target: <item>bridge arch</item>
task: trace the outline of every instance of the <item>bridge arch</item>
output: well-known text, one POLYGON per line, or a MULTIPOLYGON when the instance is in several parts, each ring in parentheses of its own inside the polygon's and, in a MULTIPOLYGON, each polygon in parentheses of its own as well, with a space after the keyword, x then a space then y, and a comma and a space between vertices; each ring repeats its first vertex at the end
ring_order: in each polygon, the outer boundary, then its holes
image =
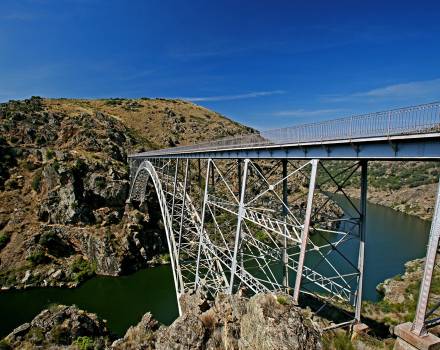
POLYGON ((165 194, 162 188, 160 179, 151 161, 145 160, 139 166, 132 180, 129 195, 128 202, 133 201, 133 196, 137 196, 142 203, 145 199, 145 193, 149 180, 153 183, 159 203, 165 229, 171 264, 176 293, 179 314, 181 314, 180 297, 184 288, 178 259, 176 254, 177 250, 173 232, 171 216, 167 207, 165 194), (142 191, 139 193, 134 193, 137 191, 142 191), (142 180, 140 178, 144 176, 142 180))

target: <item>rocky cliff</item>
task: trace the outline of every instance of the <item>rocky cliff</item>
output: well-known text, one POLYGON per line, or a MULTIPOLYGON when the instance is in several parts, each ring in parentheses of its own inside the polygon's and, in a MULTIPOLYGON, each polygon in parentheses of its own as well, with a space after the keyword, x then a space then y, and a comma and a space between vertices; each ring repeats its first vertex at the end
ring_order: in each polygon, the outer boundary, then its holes
POLYGON ((0 284, 3 288, 37 286, 74 286, 92 274, 117 275, 162 260, 157 258, 161 253, 166 260, 166 242, 154 195, 144 209, 130 207, 125 204, 129 188, 126 158, 128 152, 145 150, 154 147, 166 147, 241 133, 250 130, 220 115, 190 103, 175 100, 147 99, 72 100, 31 98, 23 101, 11 101, 0 105, 0 284))

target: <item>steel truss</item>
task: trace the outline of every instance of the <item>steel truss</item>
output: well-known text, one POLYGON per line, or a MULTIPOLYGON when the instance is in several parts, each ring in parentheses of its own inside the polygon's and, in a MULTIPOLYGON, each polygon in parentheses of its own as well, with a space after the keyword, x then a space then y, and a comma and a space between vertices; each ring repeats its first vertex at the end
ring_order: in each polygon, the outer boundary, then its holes
POLYGON ((177 297, 187 291, 199 288, 212 295, 219 293, 232 293, 242 290, 252 293, 275 291, 286 291, 292 294, 296 302, 301 303, 300 295, 307 294, 326 302, 316 312, 322 312, 327 304, 338 305, 348 312, 350 322, 360 320, 365 233, 365 222, 367 165, 366 161, 346 163, 344 168, 336 172, 330 170, 326 164, 316 159, 310 161, 233 159, 229 160, 204 160, 153 158, 131 160, 131 188, 129 200, 141 203, 145 201, 147 184, 150 180, 155 188, 160 205, 167 237, 177 297), (360 204, 355 204, 345 193, 344 186, 355 178, 359 179, 362 196, 360 204))

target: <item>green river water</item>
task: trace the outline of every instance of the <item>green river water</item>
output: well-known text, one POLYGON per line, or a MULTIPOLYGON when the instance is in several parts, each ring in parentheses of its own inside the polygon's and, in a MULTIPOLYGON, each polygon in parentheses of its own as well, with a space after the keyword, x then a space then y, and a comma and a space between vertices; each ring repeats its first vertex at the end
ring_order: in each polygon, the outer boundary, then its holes
MULTIPOLYGON (((145 312, 150 311, 156 319, 165 324, 169 324, 178 316, 176 298, 170 266, 162 266, 142 270, 128 276, 116 277, 96 277, 84 283, 76 289, 46 288, 39 288, 23 291, 0 291, 0 338, 6 335, 15 327, 30 320, 43 309, 53 303, 74 304, 107 320, 110 330, 118 336, 122 336, 128 327, 137 323, 145 312)), ((367 226, 364 295, 367 300, 376 300, 378 296, 374 287, 385 279, 403 272, 405 261, 424 256, 430 227, 430 223, 395 211, 385 207, 369 204, 367 210, 367 226)), ((349 254, 358 254, 354 248, 349 254)))

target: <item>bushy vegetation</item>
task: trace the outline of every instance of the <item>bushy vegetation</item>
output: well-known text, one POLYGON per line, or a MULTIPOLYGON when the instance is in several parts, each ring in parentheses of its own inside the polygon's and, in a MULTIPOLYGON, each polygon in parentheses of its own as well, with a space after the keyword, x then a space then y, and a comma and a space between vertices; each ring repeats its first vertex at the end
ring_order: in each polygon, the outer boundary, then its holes
MULTIPOLYGON (((404 187, 417 187, 422 185, 436 183, 440 172, 440 164, 437 162, 370 162, 368 168, 368 180, 369 186, 383 190, 397 190, 404 187)), ((353 162, 329 161, 323 164, 333 176, 343 169, 348 167, 353 162)), ((360 176, 353 176, 346 182, 346 186, 352 186, 358 188, 360 184, 360 176)), ((321 171, 319 181, 321 183, 329 180, 329 176, 325 172, 321 171)), ((338 178, 340 182, 348 176, 350 171, 342 173, 338 178)), ((330 180, 328 184, 333 184, 330 180)))
POLYGON ((12 350, 12 348, 8 343, 7 341, 3 339, 4 340, 0 340, 0 350, 12 350))
POLYGON ((31 340, 32 343, 40 345, 44 340, 44 334, 42 329, 38 327, 32 327, 26 336, 27 339, 31 340))
POLYGON ((70 272, 72 273, 73 279, 76 282, 81 282, 91 277, 95 274, 96 270, 96 265, 86 260, 81 257, 77 257, 74 261, 70 268, 70 272))
POLYGON ((171 258, 169 253, 159 254, 159 258, 161 262, 162 263, 167 264, 171 262, 171 258))
POLYGON ((31 186, 34 191, 39 192, 41 188, 42 173, 41 169, 40 169, 35 172, 37 173, 35 173, 31 183, 31 186))
POLYGON ((16 112, 26 113, 37 112, 43 110, 42 98, 38 96, 33 96, 29 99, 26 99, 21 101, 13 100, 8 101, 10 102, 0 104, 0 109, 5 112, 6 117, 14 117, 16 112))
POLYGON ((47 263, 51 260, 50 259, 46 254, 45 252, 41 250, 37 250, 27 257, 27 260, 33 264, 34 265, 38 265, 47 263))
POLYGON ((80 336, 82 337, 78 337, 72 344, 77 346, 80 350, 92 350, 95 348, 95 344, 93 339, 89 337, 85 336, 80 336))
POLYGON ((69 345, 69 330, 66 329, 59 325, 52 329, 50 336, 52 340, 55 344, 68 345, 69 345))
POLYGON ((104 189, 106 186, 106 182, 105 178, 101 177, 96 177, 95 182, 95 186, 99 189, 104 189))
POLYGON ((355 350, 355 348, 351 340, 349 333, 343 332, 338 332, 334 333, 330 333, 323 337, 323 348, 326 350, 355 350))
POLYGON ((105 104, 111 106, 115 106, 122 105, 125 100, 126 99, 120 98, 110 98, 105 100, 105 104))
POLYGON ((288 298, 285 296, 281 295, 277 295, 277 302, 281 305, 288 305, 289 303, 288 298))
POLYGON ((47 159, 51 159, 55 157, 55 151, 51 149, 48 148, 46 151, 46 155, 47 159))
POLYGON ((0 250, 1 250, 9 243, 10 239, 10 235, 8 234, 0 234, 0 250))

